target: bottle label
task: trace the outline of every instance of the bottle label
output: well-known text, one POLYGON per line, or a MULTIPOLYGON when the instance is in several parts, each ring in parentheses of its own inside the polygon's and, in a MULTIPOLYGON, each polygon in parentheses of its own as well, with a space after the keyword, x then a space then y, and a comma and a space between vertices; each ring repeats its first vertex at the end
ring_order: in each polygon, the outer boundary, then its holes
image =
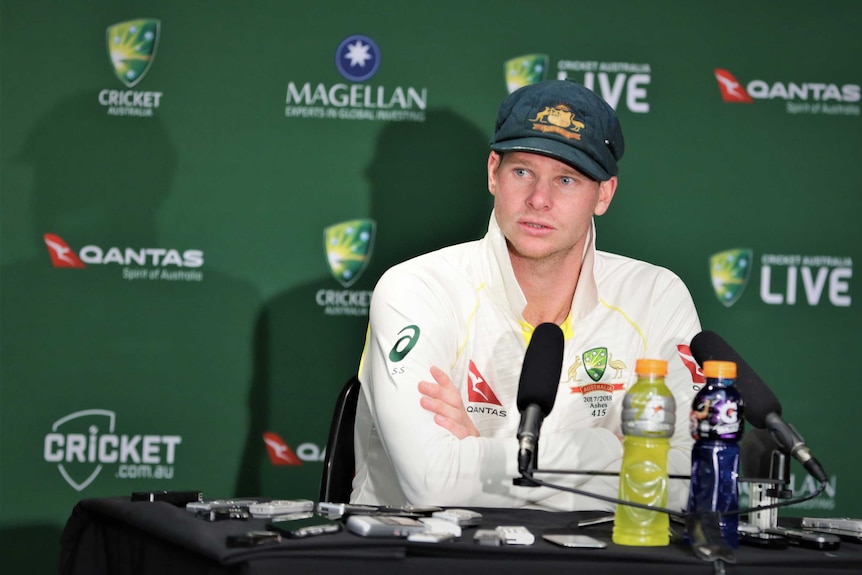
POLYGON ((733 387, 715 387, 707 386, 700 391, 694 399, 690 416, 690 427, 691 435, 696 439, 714 439, 737 440, 741 439, 743 429, 742 402, 738 392, 733 387))
POLYGON ((645 399, 628 396, 624 397, 622 417, 622 430, 624 435, 657 438, 669 438, 673 436, 675 421, 675 404, 672 396, 653 395, 645 399))

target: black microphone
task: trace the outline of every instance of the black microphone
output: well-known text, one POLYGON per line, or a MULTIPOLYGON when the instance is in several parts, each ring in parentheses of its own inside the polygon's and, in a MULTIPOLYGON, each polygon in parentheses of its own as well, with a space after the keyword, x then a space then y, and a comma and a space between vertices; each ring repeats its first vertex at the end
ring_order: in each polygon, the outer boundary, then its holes
POLYGON ((522 474, 533 468, 537 458, 539 431, 543 420, 552 410, 556 397, 563 361, 564 337, 561 329, 554 323, 542 323, 535 328, 525 354, 519 381, 517 400, 517 406, 521 416, 517 437, 519 441, 518 468, 522 474))
POLYGON ((824 483, 828 482, 828 477, 819 462, 813 457, 803 439, 795 429, 781 418, 782 407, 776 396, 740 355, 716 333, 704 330, 692 339, 690 349, 696 361, 702 366, 705 360, 735 361, 737 368, 736 384, 742 395, 745 407, 745 418, 755 427, 767 429, 780 449, 798 460, 815 479, 824 483))

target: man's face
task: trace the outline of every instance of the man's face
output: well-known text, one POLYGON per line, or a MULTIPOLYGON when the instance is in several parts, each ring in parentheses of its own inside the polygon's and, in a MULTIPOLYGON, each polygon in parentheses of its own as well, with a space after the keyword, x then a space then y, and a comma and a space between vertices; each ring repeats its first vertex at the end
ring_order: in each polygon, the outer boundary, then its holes
POLYGON ((580 260, 584 239, 590 227, 592 216, 604 214, 613 198, 617 181, 616 176, 605 182, 596 182, 564 163, 541 155, 523 152, 509 152, 502 155, 491 151, 488 162, 488 189, 494 197, 496 219, 509 244, 509 250, 513 257, 554 262, 561 258, 571 257, 580 260))

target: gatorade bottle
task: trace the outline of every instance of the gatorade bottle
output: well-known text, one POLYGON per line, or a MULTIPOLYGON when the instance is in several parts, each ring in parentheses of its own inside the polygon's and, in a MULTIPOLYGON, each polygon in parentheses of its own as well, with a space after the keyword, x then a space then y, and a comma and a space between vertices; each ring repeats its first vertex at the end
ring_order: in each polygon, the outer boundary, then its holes
MULTIPOLYGON (((673 435, 675 419, 675 401, 664 380, 667 373, 667 362, 663 360, 639 359, 636 364, 637 381, 624 398, 622 415, 623 445, 624 451, 619 484, 619 499, 659 507, 666 507, 668 478, 667 461, 669 438, 673 435)), ((670 539, 669 516, 665 513, 619 504, 616 510, 612 539, 615 544, 637 546, 668 546, 670 539)))
POLYGON ((740 393, 733 384, 736 377, 736 363, 724 361, 705 361, 702 366, 707 383, 696 395, 693 401, 691 415, 691 434, 696 440, 692 450, 692 468, 688 508, 688 513, 717 512, 721 514, 719 522, 723 539, 733 547, 738 547, 738 515, 725 515, 726 512, 738 510, 738 487, 740 448, 739 444, 743 431, 743 403, 740 393))

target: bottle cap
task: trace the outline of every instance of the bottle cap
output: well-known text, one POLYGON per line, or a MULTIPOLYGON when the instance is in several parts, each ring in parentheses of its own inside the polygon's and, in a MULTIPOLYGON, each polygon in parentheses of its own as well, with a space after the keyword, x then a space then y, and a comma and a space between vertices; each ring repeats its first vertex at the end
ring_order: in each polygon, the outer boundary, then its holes
POLYGON ((735 362, 725 361, 705 361, 703 364, 703 371, 705 376, 709 378, 730 379, 735 379, 737 375, 737 366, 735 362))
POLYGON ((667 373, 667 361, 659 359, 637 359, 635 370, 637 374, 646 375, 652 375, 665 376, 667 373))

